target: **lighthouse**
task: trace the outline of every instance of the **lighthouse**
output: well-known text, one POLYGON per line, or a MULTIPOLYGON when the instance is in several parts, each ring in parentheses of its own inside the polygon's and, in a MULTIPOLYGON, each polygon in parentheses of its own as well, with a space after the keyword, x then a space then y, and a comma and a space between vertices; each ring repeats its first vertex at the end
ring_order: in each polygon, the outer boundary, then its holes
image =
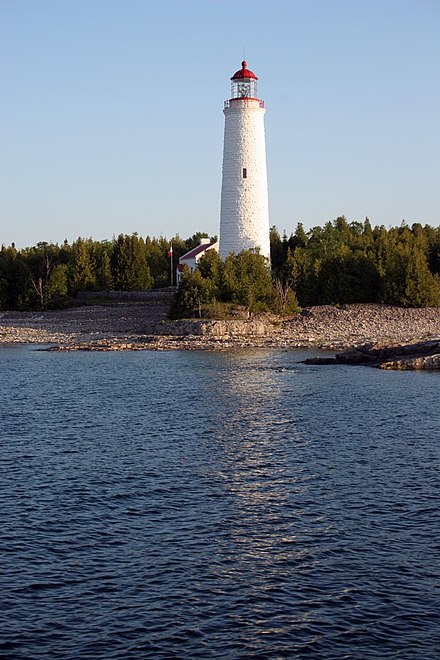
POLYGON ((237 254, 246 249, 259 249, 260 254, 270 259, 268 196, 264 120, 265 109, 264 101, 257 98, 257 76, 247 68, 247 61, 242 61, 242 67, 231 77, 231 98, 224 103, 225 120, 219 239, 219 253, 223 260, 232 252, 237 254))

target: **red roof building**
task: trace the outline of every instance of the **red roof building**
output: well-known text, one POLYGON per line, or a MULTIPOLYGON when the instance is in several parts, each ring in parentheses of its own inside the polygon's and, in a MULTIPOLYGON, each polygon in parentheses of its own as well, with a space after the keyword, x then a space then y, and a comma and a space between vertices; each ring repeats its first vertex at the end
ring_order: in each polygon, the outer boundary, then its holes
POLYGON ((194 272, 197 266, 197 263, 202 256, 210 249, 214 249, 218 252, 218 241, 211 242, 210 238, 200 238, 200 244, 180 257, 177 266, 177 271, 176 282, 179 284, 182 272, 184 271, 185 266, 189 268, 190 272, 194 272))

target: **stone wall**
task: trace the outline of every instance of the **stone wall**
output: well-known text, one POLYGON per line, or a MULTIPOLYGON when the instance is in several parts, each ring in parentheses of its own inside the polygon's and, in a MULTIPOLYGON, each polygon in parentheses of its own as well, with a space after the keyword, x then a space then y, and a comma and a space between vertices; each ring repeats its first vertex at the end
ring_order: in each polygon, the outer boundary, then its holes
POLYGON ((169 287, 165 288, 137 291, 87 291, 79 292, 76 297, 78 301, 88 301, 97 299, 110 300, 118 300, 122 301, 127 300, 134 301, 167 300, 171 301, 176 291, 176 287, 169 287))
POLYGON ((155 333, 159 335, 182 336, 199 336, 225 338, 238 337, 267 337, 274 333, 275 326, 271 322, 264 320, 176 320, 172 321, 162 321, 156 328, 155 333))

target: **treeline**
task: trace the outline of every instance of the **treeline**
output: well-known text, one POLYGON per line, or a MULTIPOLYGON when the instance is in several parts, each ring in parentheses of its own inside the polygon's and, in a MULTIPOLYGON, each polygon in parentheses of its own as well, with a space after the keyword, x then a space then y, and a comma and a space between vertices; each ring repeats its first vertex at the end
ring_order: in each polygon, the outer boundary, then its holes
MULTIPOLYGON (((290 236, 280 234, 275 226, 270 231, 271 253, 271 272, 262 256, 252 251, 230 256, 223 263, 214 249, 207 251, 195 273, 183 272, 173 311, 177 315, 221 314, 226 305, 236 305, 249 311, 270 310, 279 313, 290 313, 300 306, 362 302, 375 302, 417 307, 440 306, 440 229, 416 223, 388 229, 382 226, 372 227, 368 219, 363 222, 348 222, 343 216, 307 232, 300 223, 290 236)), ((121 290, 126 291, 165 287, 170 284, 170 259, 168 254, 171 241, 173 246, 174 277, 179 257, 200 243, 200 238, 209 236, 200 232, 185 240, 176 235, 173 239, 121 235, 108 242, 79 238, 70 245, 66 240, 62 245, 43 243, 17 251, 14 245, 0 249, 0 309, 29 310, 65 306, 81 291, 121 290)))
POLYGON ((325 304, 368 303, 374 302, 416 307, 440 306, 440 229, 413 223, 412 228, 404 224, 398 228, 372 227, 369 221, 348 223, 343 216, 334 221, 306 232, 300 223, 294 234, 281 236, 275 226, 270 231, 271 254, 271 274, 261 255, 249 252, 229 256, 223 264, 216 253, 210 251, 202 258, 195 273, 184 273, 176 298, 174 315, 221 315, 225 305, 239 305, 252 312, 264 310, 288 314, 300 307, 325 304))
MULTIPOLYGON (((110 241, 95 241, 91 239, 79 238, 71 244, 66 241, 61 245, 42 242, 35 246, 17 250, 14 245, 8 247, 2 246, 0 252, 0 310, 24 310, 43 309, 67 306, 79 291, 139 290, 170 286, 171 273, 169 251, 171 241, 165 238, 140 237, 136 234, 128 235, 122 234, 110 241)), ((176 235, 172 240, 174 265, 180 256, 200 243, 200 238, 209 235, 202 233, 197 233, 185 240, 176 235)))
POLYGON ((275 276, 290 285, 295 292, 301 306, 363 302, 376 302, 415 307, 440 306, 440 229, 415 223, 410 227, 403 223, 400 227, 388 229, 382 226, 372 227, 368 219, 363 222, 349 222, 342 216, 322 227, 316 227, 306 233, 301 223, 289 238, 285 235, 281 238, 276 228, 271 229, 272 268, 275 276))

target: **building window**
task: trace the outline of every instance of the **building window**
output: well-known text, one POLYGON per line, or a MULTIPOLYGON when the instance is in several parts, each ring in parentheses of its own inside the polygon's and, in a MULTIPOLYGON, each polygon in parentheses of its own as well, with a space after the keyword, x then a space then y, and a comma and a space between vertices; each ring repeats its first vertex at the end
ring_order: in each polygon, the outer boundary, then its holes
POLYGON ((247 178, 247 168, 243 168, 243 178, 247 178))

